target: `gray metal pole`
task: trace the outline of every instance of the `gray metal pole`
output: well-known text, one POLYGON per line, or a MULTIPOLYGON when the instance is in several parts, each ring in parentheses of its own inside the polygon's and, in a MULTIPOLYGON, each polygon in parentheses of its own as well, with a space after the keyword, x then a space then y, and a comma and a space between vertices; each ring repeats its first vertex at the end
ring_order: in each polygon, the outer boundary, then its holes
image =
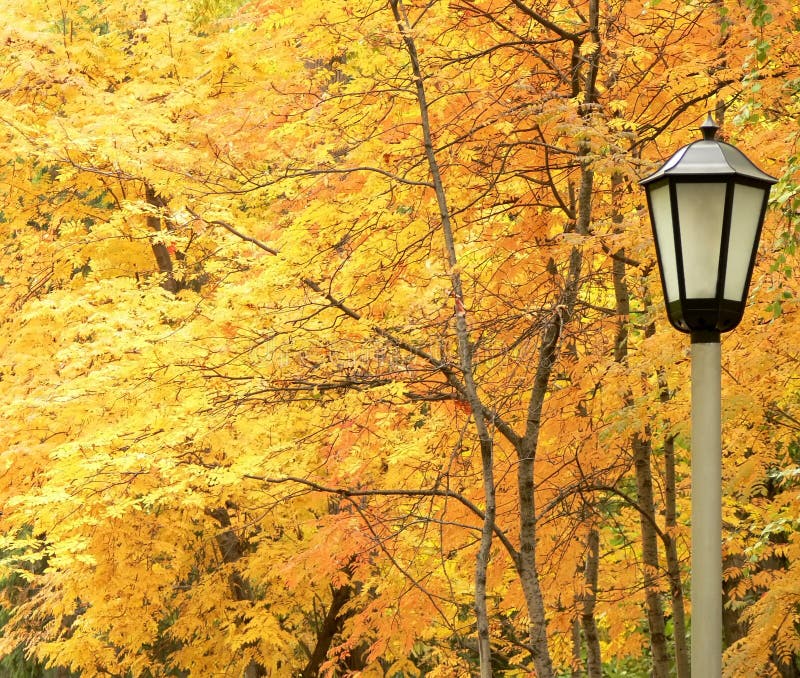
POLYGON ((691 671, 693 678, 720 678, 722 647, 722 594, 721 441, 721 353, 718 333, 692 333, 692 414, 691 569, 691 600, 692 606, 691 671))

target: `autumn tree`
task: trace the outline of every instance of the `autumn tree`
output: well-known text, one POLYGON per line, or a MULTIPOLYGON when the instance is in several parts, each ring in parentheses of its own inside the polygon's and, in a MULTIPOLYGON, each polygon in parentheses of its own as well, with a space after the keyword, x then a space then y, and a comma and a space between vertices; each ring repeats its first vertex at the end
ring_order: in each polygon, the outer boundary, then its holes
POLYGON ((784 152, 795 140, 794 9, 726 3, 671 5, 637 2, 298 2, 61 2, 30 0, 4 11, 3 49, 9 65, 0 78, 3 157, 2 254, 2 524, 7 620, 0 646, 85 675, 483 675, 598 675, 624 661, 652 664, 654 676, 687 675, 683 588, 688 548, 687 366, 681 339, 664 326, 654 255, 637 179, 693 134, 692 125, 713 108, 731 140, 763 151, 758 164, 781 176, 746 323, 725 345, 727 522, 728 676, 748 675, 744 666, 788 676, 796 656, 796 360, 783 340, 793 321, 797 162, 784 152))

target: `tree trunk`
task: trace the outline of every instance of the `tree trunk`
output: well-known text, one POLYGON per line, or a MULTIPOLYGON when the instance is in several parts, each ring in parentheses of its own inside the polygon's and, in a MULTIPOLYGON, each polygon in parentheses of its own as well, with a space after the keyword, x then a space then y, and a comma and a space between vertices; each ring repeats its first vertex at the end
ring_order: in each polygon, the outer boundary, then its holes
POLYGON ((667 647, 664 616, 658 584, 659 565, 652 478, 650 461, 651 453, 651 441, 637 434, 632 441, 637 488, 640 526, 642 539, 643 581, 645 590, 646 610, 650 635, 653 664, 653 678, 669 678, 669 656, 667 647))
MULTIPOLYGON (((553 678, 554 673, 547 641, 547 622, 536 560, 537 518, 535 499, 534 468, 541 426, 542 409, 557 356, 563 326, 568 320, 574 308, 578 290, 582 260, 580 252, 574 248, 571 254, 562 301, 558 306, 543 331, 539 351, 539 357, 528 406, 525 434, 517 446, 519 459, 517 479, 520 508, 520 550, 518 567, 529 616, 529 642, 537 678, 553 678)), ((591 183, 591 175, 586 173, 584 183, 591 183)))
POLYGON ((521 453, 518 469, 518 490, 520 501, 520 578, 528 612, 529 624, 529 643, 537 678, 555 678, 547 641, 547 623, 536 558, 536 514, 533 476, 534 454, 530 449, 521 453))
POLYGON ((576 618, 572 623, 572 645, 573 659, 572 657, 573 666, 571 673, 571 678, 585 678, 586 676, 582 654, 582 648, 581 625, 580 620, 576 618))
POLYGON ((341 630, 345 618, 341 614, 342 609, 352 596, 352 589, 350 585, 333 588, 331 602, 325 617, 317 632, 316 644, 304 669, 299 678, 317 678, 322 664, 327 656, 334 638, 341 630))
POLYGON ((534 476, 534 464, 541 421, 541 412, 554 362, 561 329, 561 320, 554 317, 545 330, 539 352, 539 362, 529 405, 526 436, 518 451, 519 457, 517 482, 520 505, 520 540, 519 573, 528 611, 529 623, 529 641, 537 678, 553 678, 554 674, 547 642, 547 624, 536 559, 536 514, 534 476))
MULTIPOLYGON (((648 432, 635 434, 631 442, 636 480, 644 570, 643 577, 646 601, 646 610, 650 635, 653 664, 653 678, 669 678, 669 660, 662 603, 657 585, 659 567, 658 556, 658 533, 656 528, 651 463, 651 441, 648 432)), ((627 359, 628 349, 628 320, 630 312, 630 297, 626 279, 626 262, 623 249, 615 254, 612 264, 612 274, 617 313, 619 321, 614 350, 615 361, 621 363, 627 359)), ((619 197, 622 187, 621 175, 612 176, 612 195, 619 197)), ((622 214, 614 214, 614 221, 621 224, 622 214)), ((680 594, 682 603, 682 590, 680 594)))
POLYGON ((664 441, 665 475, 665 493, 666 497, 665 520, 666 529, 664 543, 668 576, 670 584, 672 617, 673 621, 675 652, 675 658, 677 678, 690 678, 690 657, 687 639, 682 580, 680 566, 675 539, 675 531, 677 526, 676 505, 676 490, 674 438, 670 436, 664 441))
MULTIPOLYGON (((227 507, 220 507, 206 512, 217 521, 222 529, 216 536, 216 541, 224 563, 235 563, 243 557, 246 550, 246 546, 233 529, 227 507)), ((253 593, 251 587, 238 571, 234 570, 229 577, 229 583, 234 599, 238 601, 253 600, 253 593)), ((267 675, 264 667, 254 660, 250 660, 244 672, 244 678, 261 678, 267 675)))
POLYGON ((587 655, 586 666, 588 678, 603 678, 602 671, 602 661, 599 635, 595 617, 595 609, 598 585, 599 558, 600 540, 598 531, 594 526, 590 531, 587 538, 587 552, 584 571, 585 593, 582 598, 581 627, 585 638, 587 655))
MULTIPOLYGON (((172 259, 167 246, 162 240, 151 240, 151 247, 155 257, 159 272, 163 277, 161 284, 162 288, 174 294, 180 289, 180 285, 174 276, 172 259)), ((154 189, 147 183, 145 186, 145 198, 147 203, 153 207, 161 209, 166 206, 164 200, 156 194, 154 189)), ((162 230, 161 225, 161 219, 156 215, 152 214, 148 214, 146 218, 148 226, 152 231, 159 232, 162 230)))
MULTIPOLYGON (((726 604, 731 598, 731 593, 739 582, 739 578, 732 580, 723 580, 723 648, 728 648, 746 635, 746 629, 740 618, 740 612, 726 604)), ((745 564, 745 559, 742 554, 737 554, 733 555, 725 555, 723 562, 723 572, 730 567, 743 568, 745 564)))
POLYGON ((475 588, 475 609, 481 678, 492 678, 491 651, 486 590, 487 576, 496 513, 495 486, 493 475, 493 437, 485 420, 483 407, 474 378, 473 349, 470 339, 461 276, 459 270, 451 215, 440 167, 435 154, 424 79, 413 35, 413 31, 401 0, 390 0, 391 9, 410 60, 420 117, 425 156, 438 206, 442 232, 450 272, 450 280, 455 306, 455 320, 460 368, 463 376, 464 392, 470 407, 479 441, 485 506, 479 550, 476 559, 475 588))

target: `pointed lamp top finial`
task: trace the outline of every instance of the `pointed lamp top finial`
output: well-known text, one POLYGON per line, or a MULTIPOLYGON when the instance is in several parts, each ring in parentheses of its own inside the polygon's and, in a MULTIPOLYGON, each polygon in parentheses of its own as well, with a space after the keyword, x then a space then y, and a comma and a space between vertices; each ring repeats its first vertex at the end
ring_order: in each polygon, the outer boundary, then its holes
POLYGON ((703 135, 703 139, 713 141, 719 128, 715 123, 710 113, 709 113, 706 120, 699 128, 703 135))

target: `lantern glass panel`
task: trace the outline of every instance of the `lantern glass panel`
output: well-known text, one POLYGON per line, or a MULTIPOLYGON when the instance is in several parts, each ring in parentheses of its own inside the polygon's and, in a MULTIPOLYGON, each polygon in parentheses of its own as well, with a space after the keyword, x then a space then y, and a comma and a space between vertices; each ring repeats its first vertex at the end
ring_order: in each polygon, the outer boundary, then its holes
POLYGON ((733 201, 724 295, 725 299, 736 301, 743 300, 749 267, 755 245, 756 236, 765 194, 765 189, 743 185, 736 185, 733 201))
POLYGON ((726 188, 726 183, 685 183, 678 182, 676 186, 679 209, 680 232, 686 299, 709 299, 716 296, 726 188))
POLYGON ((661 261, 661 269, 664 280, 665 294, 668 302, 676 301, 679 297, 678 274, 675 247, 675 240, 673 232, 669 183, 665 182, 661 185, 650 189, 649 193, 657 243, 661 261))

